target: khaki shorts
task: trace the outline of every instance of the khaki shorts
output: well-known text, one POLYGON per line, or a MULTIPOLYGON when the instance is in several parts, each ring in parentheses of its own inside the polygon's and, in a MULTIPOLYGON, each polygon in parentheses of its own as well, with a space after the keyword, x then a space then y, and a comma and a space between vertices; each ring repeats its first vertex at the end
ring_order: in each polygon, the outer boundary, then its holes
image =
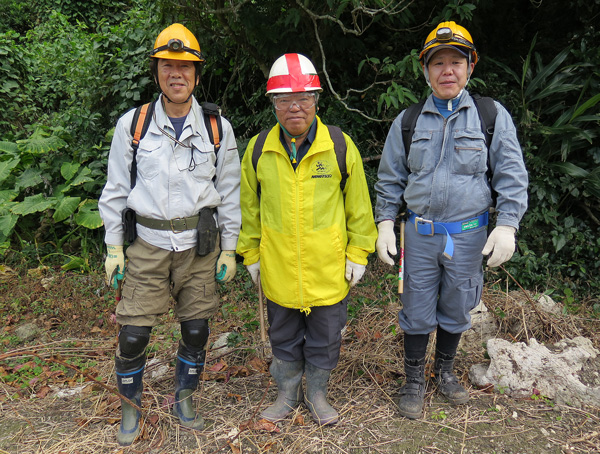
POLYGON ((159 324, 159 318, 169 310, 170 296, 175 300, 174 311, 179 321, 210 318, 218 309, 218 297, 215 278, 216 264, 220 251, 218 239, 215 251, 203 257, 198 256, 195 247, 185 251, 168 251, 151 245, 138 237, 134 243, 127 248, 126 253, 128 260, 122 292, 122 297, 117 306, 116 313, 117 322, 122 325, 153 326, 159 324))

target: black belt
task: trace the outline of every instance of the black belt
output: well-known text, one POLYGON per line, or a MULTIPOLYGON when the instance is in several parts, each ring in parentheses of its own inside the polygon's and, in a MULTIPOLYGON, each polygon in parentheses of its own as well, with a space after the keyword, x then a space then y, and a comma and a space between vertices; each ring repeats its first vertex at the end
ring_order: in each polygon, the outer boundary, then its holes
POLYGON ((156 230, 170 230, 175 233, 179 233, 186 230, 192 230, 197 228, 199 217, 198 215, 189 217, 182 217, 169 220, 161 220, 143 217, 138 214, 136 216, 136 222, 145 227, 156 230))

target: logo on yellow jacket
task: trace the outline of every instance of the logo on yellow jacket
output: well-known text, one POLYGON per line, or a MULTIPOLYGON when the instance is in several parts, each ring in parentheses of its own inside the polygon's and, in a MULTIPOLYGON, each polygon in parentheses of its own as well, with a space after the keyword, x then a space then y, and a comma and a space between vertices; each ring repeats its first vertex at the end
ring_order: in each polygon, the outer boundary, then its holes
POLYGON ((332 178, 332 174, 331 172, 332 168, 331 164, 327 161, 321 160, 317 160, 312 166, 312 172, 313 174, 311 178, 332 178))

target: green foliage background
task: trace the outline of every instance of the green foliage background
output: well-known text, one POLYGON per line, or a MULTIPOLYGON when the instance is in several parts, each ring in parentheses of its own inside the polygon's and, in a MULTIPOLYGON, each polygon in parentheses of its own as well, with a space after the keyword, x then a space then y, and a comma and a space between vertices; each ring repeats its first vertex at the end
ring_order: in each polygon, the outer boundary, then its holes
POLYGON ((208 59, 197 97, 218 103, 235 128, 241 151, 252 136, 274 122, 264 92, 269 66, 283 52, 300 52, 310 56, 319 70, 324 89, 319 113, 326 122, 339 125, 354 138, 366 161, 369 184, 376 181, 377 160, 391 122, 405 107, 428 94, 417 58, 424 37, 440 20, 455 20, 471 31, 481 57, 469 89, 498 99, 510 110, 516 123, 530 175, 530 206, 519 233, 519 252, 505 267, 526 288, 555 292, 568 304, 590 304, 600 311, 598 269, 600 265, 600 150, 598 141, 600 88, 599 0, 566 0, 562 2, 507 0, 500 5, 496 2, 452 0, 442 3, 431 0, 410 1, 356 0, 183 0, 178 2, 141 0, 30 0, 0 0, 0 135, 0 251, 6 263, 30 262, 32 257, 42 263, 59 263, 67 269, 100 270, 103 232, 96 201, 105 182, 106 163, 112 129, 118 117, 128 109, 152 99, 157 93, 148 71, 148 54, 159 31, 172 22, 182 22, 195 33, 208 59))

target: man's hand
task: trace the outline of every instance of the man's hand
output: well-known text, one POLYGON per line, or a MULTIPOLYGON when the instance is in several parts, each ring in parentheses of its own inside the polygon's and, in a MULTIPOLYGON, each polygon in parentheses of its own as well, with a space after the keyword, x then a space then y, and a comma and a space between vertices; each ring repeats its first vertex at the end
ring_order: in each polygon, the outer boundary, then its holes
POLYGON ((515 250, 515 237, 516 229, 511 226, 502 225, 495 227, 489 236, 485 245, 482 251, 482 255, 488 255, 491 251, 492 253, 487 262, 488 267, 496 267, 509 260, 512 256, 515 250))
POLYGON ((390 220, 383 220, 378 225, 378 237, 376 243, 376 247, 379 259, 389 265, 394 265, 394 260, 390 257, 397 254, 396 237, 394 230, 394 221, 390 220))
POLYGON ((249 265, 246 267, 255 285, 258 285, 258 283, 260 279, 260 260, 259 260, 253 264, 249 265))
POLYGON ((349 281, 351 287, 355 286, 362 277, 366 269, 366 265, 361 265, 353 262, 346 258, 346 266, 345 277, 347 281, 349 281))
POLYGON ((118 281, 123 279, 125 268, 125 258, 122 245, 111 245, 107 244, 107 256, 105 261, 106 281, 107 285, 111 285, 116 289, 118 285, 118 281))
POLYGON ((219 282, 226 283, 233 279, 236 273, 236 266, 235 251, 231 250, 223 250, 220 254, 216 264, 216 280, 219 282))

